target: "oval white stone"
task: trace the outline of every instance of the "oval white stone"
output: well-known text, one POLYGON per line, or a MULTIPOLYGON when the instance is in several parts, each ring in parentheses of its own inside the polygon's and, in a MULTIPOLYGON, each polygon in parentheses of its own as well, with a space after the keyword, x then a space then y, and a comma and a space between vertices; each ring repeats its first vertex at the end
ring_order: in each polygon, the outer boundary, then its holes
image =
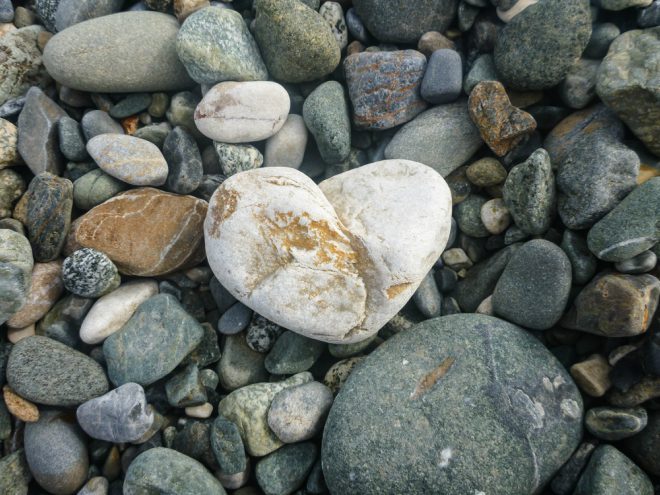
POLYGON ((376 333, 407 302, 441 253, 448 239, 451 223, 451 196, 448 186, 438 173, 420 163, 404 160, 386 160, 361 167, 328 179, 318 186, 304 174, 294 169, 279 167, 263 168, 237 174, 226 180, 216 191, 211 200, 205 224, 206 251, 210 266, 218 279, 235 297, 261 315, 290 330, 327 342, 346 343, 361 341, 376 333))
POLYGON ((222 82, 210 88, 196 108, 194 115, 195 124, 201 133, 213 140, 226 143, 242 143, 258 141, 266 139, 278 132, 284 124, 290 108, 290 101, 289 96, 285 89, 277 83, 266 81, 250 81, 246 82, 222 82))
POLYGON ((275 167, 279 166, 286 167, 299 168, 303 160, 308 138, 308 133, 303 118, 299 115, 293 114, 289 114, 282 128, 275 134, 268 139, 265 146, 264 163, 264 167, 275 167))

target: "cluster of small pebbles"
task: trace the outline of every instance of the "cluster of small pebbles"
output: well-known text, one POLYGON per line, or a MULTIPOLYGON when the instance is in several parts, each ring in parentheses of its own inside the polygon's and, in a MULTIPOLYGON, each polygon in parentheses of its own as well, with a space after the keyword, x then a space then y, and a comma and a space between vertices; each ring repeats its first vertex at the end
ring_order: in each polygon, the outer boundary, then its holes
POLYGON ((0 495, 652 495, 660 493, 660 109, 660 0, 0 0, 0 495))

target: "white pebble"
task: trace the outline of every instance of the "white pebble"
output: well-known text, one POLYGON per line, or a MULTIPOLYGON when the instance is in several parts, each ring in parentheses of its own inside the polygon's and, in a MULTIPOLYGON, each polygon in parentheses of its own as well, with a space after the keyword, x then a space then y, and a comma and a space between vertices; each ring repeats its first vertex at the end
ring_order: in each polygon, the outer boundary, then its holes
POLYGON ((506 207, 502 198, 496 198, 488 201, 482 205, 481 212, 481 220, 487 230, 493 235, 497 235, 505 231, 509 226, 511 222, 511 219, 509 211, 506 207))

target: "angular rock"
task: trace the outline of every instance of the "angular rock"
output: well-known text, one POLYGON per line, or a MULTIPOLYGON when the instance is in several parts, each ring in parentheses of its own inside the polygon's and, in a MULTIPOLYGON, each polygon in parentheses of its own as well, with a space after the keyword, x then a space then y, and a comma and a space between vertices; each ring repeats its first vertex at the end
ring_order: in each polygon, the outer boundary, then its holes
POLYGON ((176 126, 167 136, 163 145, 163 155, 166 161, 169 170, 167 178, 167 185, 168 189, 179 194, 189 194, 199 187, 202 180, 203 172, 202 158, 197 144, 193 136, 184 127, 176 126))
POLYGON ((317 455, 318 449, 316 445, 309 442, 292 445, 287 445, 263 458, 256 464, 255 473, 257 482, 266 495, 285 495, 293 492, 303 484, 313 465, 317 455))
POLYGON ((344 62, 344 69, 349 96, 353 107, 353 121, 358 129, 382 130, 391 128, 409 121, 426 109, 427 103, 421 98, 420 89, 426 66, 426 58, 420 53, 414 50, 401 50, 388 52, 363 52, 348 56, 344 62))
POLYGON ((528 494, 545 484, 569 457, 581 439, 582 400, 570 377, 558 361, 533 337, 518 327, 488 316, 467 314, 443 317, 427 321, 395 336, 372 352, 352 374, 336 398, 325 426, 322 457, 325 479, 331 493, 353 494, 404 493, 413 495, 433 493, 489 493, 528 494), (407 417, 405 425, 399 420, 407 417))
POLYGON ((127 323, 118 331, 109 336, 103 344, 103 350, 107 363, 109 378, 117 385, 133 382, 146 386, 168 375, 202 340, 203 330, 197 321, 183 309, 174 296, 167 294, 160 294, 152 297, 140 305, 127 323))
POLYGON ((184 408, 201 405, 207 402, 207 395, 201 380, 198 367, 194 364, 189 364, 178 373, 170 378, 165 385, 165 390, 169 404, 174 407, 184 408))
POLYGON ((178 31, 178 22, 171 16, 157 12, 141 11, 126 11, 85 21, 67 28, 50 39, 44 51, 43 60, 50 75, 63 86, 83 91, 116 93, 129 92, 169 91, 185 89, 193 84, 177 55, 175 44, 178 31), (91 48, 82 50, 81 46, 91 48))
POLYGON ((391 160, 367 165, 324 181, 319 188, 305 175, 290 168, 262 168, 234 176, 225 181, 213 196, 205 225, 205 233, 208 259, 216 277, 235 297, 264 317, 291 330, 319 340, 348 343, 366 339, 382 327, 407 301, 440 254, 449 236, 450 218, 450 192, 440 176, 421 164, 408 161, 391 160), (412 224, 405 212, 412 207, 427 212, 419 223, 412 224), (268 202, 266 208, 254 203, 257 196, 268 202), (357 207, 363 212, 358 218, 353 215, 357 207), (255 268, 254 259, 261 260, 255 268))
POLYGON ((115 263, 122 274, 141 276, 154 276, 173 272, 196 264, 203 259, 202 223, 207 209, 207 202, 190 196, 180 196, 149 188, 138 188, 117 195, 78 218, 71 229, 67 245, 93 248, 104 253, 115 263))
POLYGON ((225 176, 229 177, 237 173, 258 168, 263 164, 263 157, 257 148, 251 145, 229 144, 216 142, 214 146, 221 169, 225 176))
POLYGON ((64 288, 61 275, 62 262, 58 260, 46 263, 36 263, 32 271, 31 278, 31 286, 26 298, 25 305, 7 321, 7 326, 14 328, 24 328, 35 323, 43 317, 51 308, 59 298, 64 288))
POLYGON ((3 54, 3 58, 0 62, 0 105, 23 95, 33 86, 46 87, 51 80, 42 63, 42 57, 37 42, 38 37, 44 30, 42 26, 32 25, 7 33, 0 37, 0 50, 3 54))

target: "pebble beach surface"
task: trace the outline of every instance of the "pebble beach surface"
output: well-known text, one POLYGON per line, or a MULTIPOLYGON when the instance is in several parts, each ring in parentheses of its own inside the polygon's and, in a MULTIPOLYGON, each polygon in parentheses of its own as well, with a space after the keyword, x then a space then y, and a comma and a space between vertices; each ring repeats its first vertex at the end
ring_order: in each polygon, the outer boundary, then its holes
POLYGON ((660 491, 660 127, 660 0, 0 0, 0 495, 657 495, 660 491))

